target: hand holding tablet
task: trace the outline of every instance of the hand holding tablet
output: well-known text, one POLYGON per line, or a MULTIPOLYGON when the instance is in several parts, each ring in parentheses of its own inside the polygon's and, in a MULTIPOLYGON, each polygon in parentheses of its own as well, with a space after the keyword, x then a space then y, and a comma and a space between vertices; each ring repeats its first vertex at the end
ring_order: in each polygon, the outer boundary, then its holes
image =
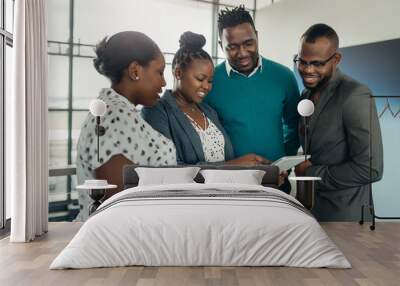
MULTIPOLYGON (((305 159, 304 155, 297 155, 295 156, 285 156, 273 162, 272 165, 278 166, 281 170, 289 170, 299 164, 302 163, 305 159)), ((312 156, 307 156, 307 160, 308 159, 312 156)))

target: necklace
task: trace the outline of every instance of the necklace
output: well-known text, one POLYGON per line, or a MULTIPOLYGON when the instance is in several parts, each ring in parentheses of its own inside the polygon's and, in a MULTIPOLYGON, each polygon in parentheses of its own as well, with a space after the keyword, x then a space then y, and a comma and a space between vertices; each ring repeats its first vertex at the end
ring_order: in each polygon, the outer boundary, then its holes
POLYGON ((174 96, 176 100, 178 105, 183 113, 184 113, 194 126, 198 128, 201 131, 205 131, 207 128, 207 118, 200 108, 194 103, 190 106, 190 104, 186 102, 187 103, 183 103, 183 101, 177 99, 179 98, 176 93, 173 93, 173 97, 174 96), (200 112, 204 120, 204 129, 189 115, 187 111, 183 110, 185 109, 189 110, 193 113, 197 111, 198 112, 200 112))
POLYGON ((201 112, 202 116, 204 120, 204 129, 191 117, 188 113, 184 112, 185 114, 194 126, 198 128, 201 131, 205 131, 207 128, 207 118, 203 112, 201 112))
POLYGON ((191 106, 187 104, 187 105, 182 106, 182 108, 184 108, 188 109, 192 112, 196 112, 197 111, 201 112, 201 109, 200 111, 196 104, 194 104, 191 106))

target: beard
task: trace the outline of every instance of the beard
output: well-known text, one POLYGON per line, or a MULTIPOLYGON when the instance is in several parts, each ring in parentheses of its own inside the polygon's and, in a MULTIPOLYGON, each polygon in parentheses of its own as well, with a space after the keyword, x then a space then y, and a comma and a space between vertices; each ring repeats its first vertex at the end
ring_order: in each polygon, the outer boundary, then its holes
POLYGON ((331 76, 324 76, 315 86, 311 86, 306 83, 303 81, 304 86, 308 89, 314 91, 322 89, 327 85, 331 78, 331 76))
POLYGON ((239 58, 238 60, 237 60, 232 64, 231 64, 234 69, 239 72, 245 74, 250 74, 255 68, 258 64, 259 58, 259 54, 257 53, 253 53, 248 57, 251 63, 245 66, 241 65, 239 58))
POLYGON ((317 75, 321 77, 322 78, 314 85, 310 85, 305 82, 304 78, 306 74, 301 74, 303 81, 304 86, 308 89, 312 91, 316 91, 321 90, 326 87, 332 78, 334 74, 334 69, 331 70, 331 71, 323 76, 317 75))

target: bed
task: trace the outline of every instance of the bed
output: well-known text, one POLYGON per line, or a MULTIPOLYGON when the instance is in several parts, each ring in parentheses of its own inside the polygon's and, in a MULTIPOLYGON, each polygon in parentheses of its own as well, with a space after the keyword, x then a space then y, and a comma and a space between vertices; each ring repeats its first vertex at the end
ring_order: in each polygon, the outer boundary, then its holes
MULTIPOLYGON (((202 183, 201 174, 195 178, 196 183, 138 186, 138 177, 134 166, 127 166, 124 170, 124 182, 126 189, 105 201, 98 209, 84 224, 72 240, 50 265, 50 269, 110 267, 137 265, 152 266, 277 266, 351 268, 350 264, 343 254, 330 239, 310 213, 294 198, 274 188, 278 175, 278 170, 271 166, 256 167, 266 171, 261 185, 250 185, 231 183, 202 183)), ((204 166, 201 168, 234 168, 228 167, 204 166)))

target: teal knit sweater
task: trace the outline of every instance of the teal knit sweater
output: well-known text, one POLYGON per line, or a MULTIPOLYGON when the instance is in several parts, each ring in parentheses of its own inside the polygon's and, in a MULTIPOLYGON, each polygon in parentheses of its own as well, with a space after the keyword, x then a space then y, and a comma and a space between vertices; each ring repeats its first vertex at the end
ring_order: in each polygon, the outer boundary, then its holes
POLYGON ((249 78, 232 71, 228 77, 226 70, 225 62, 218 65, 215 70, 212 90, 204 100, 216 110, 223 125, 231 139, 236 157, 249 153, 256 153, 270 160, 275 160, 285 155, 296 155, 299 146, 298 133, 298 119, 297 104, 300 96, 298 87, 293 73, 288 68, 267 59, 262 58, 262 68, 249 78))

